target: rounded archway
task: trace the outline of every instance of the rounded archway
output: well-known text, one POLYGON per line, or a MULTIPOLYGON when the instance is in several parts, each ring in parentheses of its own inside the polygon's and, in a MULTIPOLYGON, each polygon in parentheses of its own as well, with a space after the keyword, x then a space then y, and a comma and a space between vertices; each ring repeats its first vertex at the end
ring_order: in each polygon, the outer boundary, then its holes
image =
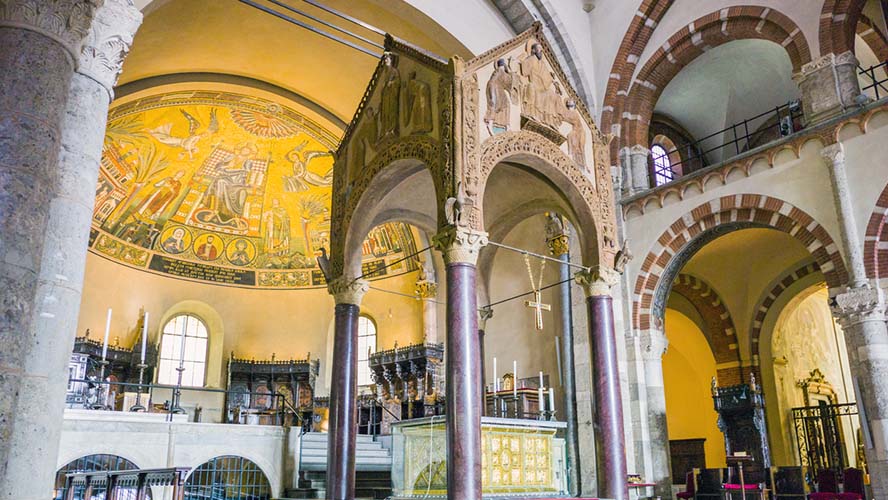
POLYGON ((244 499, 259 500, 269 500, 272 496, 272 487, 266 474, 256 463, 244 457, 233 455, 217 456, 200 465, 192 470, 187 477, 184 490, 185 498, 210 498, 218 500, 240 500, 244 499))
MULTIPOLYGON (((93 454, 80 457, 66 464, 59 469, 56 474, 55 489, 54 500, 65 500, 68 492, 66 488, 66 475, 70 473, 81 472, 106 471, 134 470, 139 468, 135 463, 123 457, 109 454, 93 454)), ((147 500, 151 499, 151 493, 149 489, 147 500)))

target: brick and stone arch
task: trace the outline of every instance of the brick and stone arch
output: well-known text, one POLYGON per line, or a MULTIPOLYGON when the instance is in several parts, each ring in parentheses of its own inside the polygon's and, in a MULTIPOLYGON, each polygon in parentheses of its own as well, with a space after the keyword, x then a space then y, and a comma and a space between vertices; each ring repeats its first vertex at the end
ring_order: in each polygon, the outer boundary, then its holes
POLYGON ((861 38, 875 54, 879 61, 888 61, 888 39, 878 26, 870 19, 865 15, 861 13, 856 26, 856 35, 861 37, 861 38))
POLYGON ((727 232, 752 227, 771 228, 787 233, 805 246, 819 266, 829 287, 835 290, 847 283, 847 272, 838 246, 825 228, 804 211, 783 200, 760 194, 736 194, 721 197, 702 204, 681 216, 664 231, 644 258, 633 289, 632 319, 637 328, 644 331, 653 328, 661 329, 663 313, 671 284, 686 262, 704 245, 727 232))
MULTIPOLYGON (((660 21, 672 5, 675 0, 642 0, 625 34, 616 54, 609 76, 602 105, 601 120, 602 130, 617 137, 621 137, 620 122, 628 92, 638 63, 643 52, 660 21)), ((612 141, 610 148, 610 157, 614 162, 619 157, 618 152, 620 141, 612 141)))
POLYGON ((866 229, 864 245, 864 260, 866 268, 867 278, 876 279, 888 276, 888 223, 888 185, 886 185, 877 200, 868 222, 866 229))
POLYGON ((716 363, 726 363, 740 360, 734 321, 730 313, 718 292, 702 279, 693 275, 682 273, 677 276, 673 282, 671 292, 681 295, 691 303, 703 319, 706 329, 704 333, 710 344, 716 363))
POLYGON ((822 7, 819 26, 819 42, 821 55, 833 54, 838 55, 849 51, 854 52, 854 40, 859 19, 866 0, 825 0, 822 7))
POLYGON ((765 319, 780 296, 796 283, 804 279, 814 279, 822 281, 824 279, 819 266, 816 262, 808 262, 797 267, 777 280, 771 289, 758 301, 754 311, 754 315, 750 331, 750 352, 753 362, 757 364, 760 352, 760 342, 762 330, 765 319))
POLYGON ((655 51, 639 71, 629 92, 621 119, 621 146, 647 145, 648 128, 655 105, 665 87, 682 69, 708 50, 731 41, 747 39, 769 40, 782 46, 786 51, 792 64, 793 72, 799 72, 804 64, 811 62, 811 54, 808 43, 799 27, 789 17, 774 9, 758 6, 734 6, 709 13, 688 24, 669 37, 666 43, 655 51))

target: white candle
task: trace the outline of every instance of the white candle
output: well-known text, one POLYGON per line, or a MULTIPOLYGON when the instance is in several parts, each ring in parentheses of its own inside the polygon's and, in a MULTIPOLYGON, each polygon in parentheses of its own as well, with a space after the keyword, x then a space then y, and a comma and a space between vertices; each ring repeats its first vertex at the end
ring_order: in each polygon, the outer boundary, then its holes
POLYGON ((517 385, 518 381, 517 370, 517 361, 513 359, 513 397, 517 399, 517 385))
POLYGON ((180 346, 180 360, 179 364, 180 368, 184 366, 185 341, 186 339, 184 328, 183 328, 181 341, 180 346))
POLYGON ((109 337, 112 314, 112 310, 113 309, 109 308, 107 313, 106 326, 104 334, 103 346, 102 351, 102 361, 106 360, 107 354, 109 337))
POLYGON ((144 314, 143 323, 143 327, 141 349, 141 364, 145 364, 146 356, 147 337, 148 327, 148 323, 149 315, 146 310, 144 314))
POLYGON ((544 380, 543 373, 541 370, 539 373, 539 388, 543 388, 544 386, 544 380))
POLYGON ((494 389, 494 393, 498 392, 499 388, 499 382, 497 376, 497 358, 493 356, 493 367, 494 389))
POLYGON ((545 406, 544 391, 541 385, 538 389, 538 403, 540 415, 541 417, 545 410, 545 406))
POLYGON ((549 394, 549 410, 550 412, 554 412, 554 389, 550 387, 548 390, 549 391, 548 396, 549 394))

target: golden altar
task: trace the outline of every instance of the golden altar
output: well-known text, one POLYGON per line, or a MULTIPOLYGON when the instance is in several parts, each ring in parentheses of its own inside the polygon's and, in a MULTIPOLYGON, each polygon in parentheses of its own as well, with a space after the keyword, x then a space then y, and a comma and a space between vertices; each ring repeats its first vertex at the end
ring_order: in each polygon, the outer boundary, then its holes
MULTIPOLYGON (((563 438, 557 434, 567 426, 564 422, 482 417, 482 481, 484 498, 521 497, 549 497, 567 494, 565 448, 563 438)), ((394 499, 446 498, 446 446, 445 417, 440 416, 403 421, 392 425, 393 464, 392 469, 393 495, 394 499)))

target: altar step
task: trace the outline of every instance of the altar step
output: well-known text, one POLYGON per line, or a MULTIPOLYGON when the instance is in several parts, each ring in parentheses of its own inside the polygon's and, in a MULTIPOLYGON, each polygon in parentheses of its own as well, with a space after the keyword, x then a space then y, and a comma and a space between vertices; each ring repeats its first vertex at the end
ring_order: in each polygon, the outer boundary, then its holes
MULTIPOLYGON (((390 472, 392 463, 391 452, 371 436, 367 435, 358 435, 356 442, 356 471, 381 471, 390 472)), ((327 471, 327 433, 306 433, 302 438, 300 471, 327 471)))
MULTIPOLYGON (((392 493, 391 475, 389 471, 356 471, 355 496, 356 500, 378 500, 388 498, 392 493)), ((314 471, 304 472, 298 488, 285 490, 286 497, 277 500, 304 499, 321 499, 326 498, 326 472, 314 471)))

